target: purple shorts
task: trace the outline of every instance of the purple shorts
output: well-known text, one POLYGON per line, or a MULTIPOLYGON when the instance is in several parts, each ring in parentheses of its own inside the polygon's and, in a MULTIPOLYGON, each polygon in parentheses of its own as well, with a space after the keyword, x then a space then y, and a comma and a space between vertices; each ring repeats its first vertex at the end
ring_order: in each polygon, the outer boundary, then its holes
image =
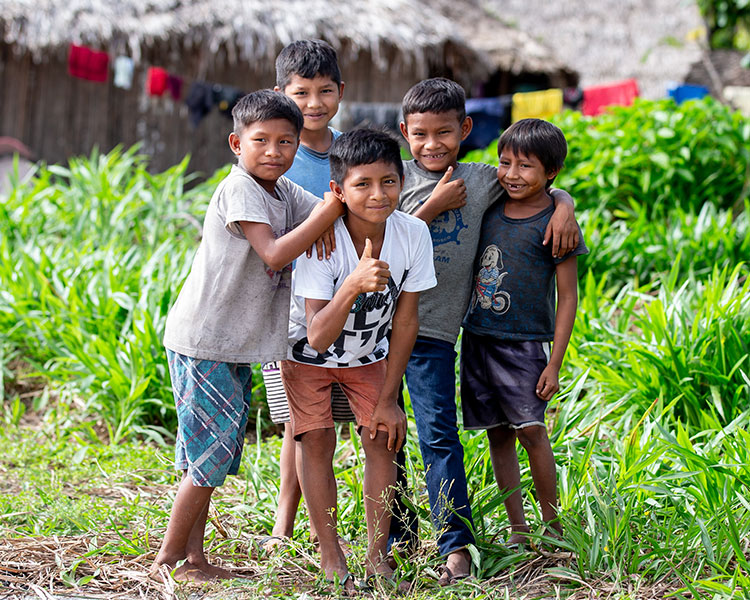
POLYGON ((465 429, 488 429, 500 426, 515 428, 520 428, 536 425, 544 426, 544 417, 547 403, 536 395, 536 386, 541 373, 548 364, 550 348, 549 342, 531 341, 502 341, 489 336, 479 336, 464 329, 462 337, 460 373, 463 424, 465 429))

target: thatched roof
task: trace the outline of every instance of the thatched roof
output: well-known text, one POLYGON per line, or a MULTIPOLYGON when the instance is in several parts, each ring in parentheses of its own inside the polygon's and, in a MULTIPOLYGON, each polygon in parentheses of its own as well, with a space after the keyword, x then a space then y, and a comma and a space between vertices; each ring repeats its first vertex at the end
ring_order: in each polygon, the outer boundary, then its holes
POLYGON ((576 71, 558 58, 551 49, 552 45, 546 45, 527 32, 508 22, 497 8, 485 0, 431 0, 431 6, 435 7, 452 21, 465 40, 470 40, 470 44, 484 53, 487 57, 494 71, 501 70, 516 74, 523 73, 561 73, 565 79, 577 79, 576 71))
POLYGON ((715 96, 720 97, 724 86, 750 86, 750 70, 742 65, 742 60, 747 53, 733 50, 715 50, 701 56, 701 59, 694 63, 685 78, 685 82, 706 86, 715 96))
POLYGON ((62 51, 71 42, 91 45, 115 53, 128 53, 137 61, 147 50, 156 46, 167 47, 177 52, 201 50, 208 62, 220 57, 234 63, 262 60, 271 61, 283 45, 300 38, 323 38, 346 55, 341 58, 355 58, 361 52, 368 52, 382 71, 392 68, 394 60, 414 65, 418 73, 425 72, 427 64, 446 60, 474 73, 465 74, 479 79, 501 67, 517 72, 525 70, 548 72, 561 66, 543 46, 515 31, 486 13, 476 0, 433 1, 401 0, 121 0, 110 2, 99 0, 0 0, 0 38, 21 52, 30 51, 36 61, 42 61, 54 50, 62 51), (442 3, 454 8, 441 14, 434 6, 442 3), (454 21, 455 10, 466 18, 454 21), (482 24, 481 30, 471 27, 472 22, 482 24))
POLYGON ((552 48, 558 59, 580 73, 582 87, 606 83, 633 77, 638 80, 643 97, 657 98, 665 96, 668 81, 682 81, 690 66, 700 56, 701 48, 696 36, 703 24, 694 0, 599 0, 550 2, 546 0, 483 0, 484 4, 495 10, 499 17, 552 48))

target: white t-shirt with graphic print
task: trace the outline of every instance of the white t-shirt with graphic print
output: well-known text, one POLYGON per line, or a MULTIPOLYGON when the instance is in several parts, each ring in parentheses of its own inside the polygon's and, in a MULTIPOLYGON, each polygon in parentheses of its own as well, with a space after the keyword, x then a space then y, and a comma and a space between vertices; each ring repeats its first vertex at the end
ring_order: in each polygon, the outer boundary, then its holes
POLYGON ((303 255, 296 262, 293 287, 294 294, 290 316, 288 360, 325 367, 349 367, 365 365, 384 359, 388 352, 387 334, 400 292, 420 292, 433 287, 437 284, 434 271, 432 241, 426 224, 421 220, 396 210, 387 218, 383 244, 379 259, 388 263, 391 276, 386 291, 361 294, 354 304, 340 335, 324 354, 320 354, 308 344, 304 299, 331 300, 348 275, 355 270, 360 260, 342 217, 335 222, 336 249, 331 258, 320 261, 315 254, 310 259, 303 255))

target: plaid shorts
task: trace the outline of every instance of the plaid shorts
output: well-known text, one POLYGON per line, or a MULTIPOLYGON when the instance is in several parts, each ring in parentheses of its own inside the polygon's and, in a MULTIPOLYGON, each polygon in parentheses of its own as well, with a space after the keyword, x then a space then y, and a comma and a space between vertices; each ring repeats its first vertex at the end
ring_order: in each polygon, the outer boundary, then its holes
MULTIPOLYGON (((262 363, 262 373, 266 390, 266 397, 272 422, 276 424, 289 423, 291 420, 288 401, 282 381, 279 362, 262 363)), ((352 422, 356 420, 348 400, 342 389, 337 383, 332 383, 331 404, 333 420, 337 422, 352 422)))
POLYGON ((222 485, 227 475, 236 475, 239 469, 252 393, 252 374, 251 365, 201 360, 185 356, 167 349, 168 362, 178 419, 178 429, 175 453, 175 467, 180 470, 186 470, 194 485, 200 487, 216 487, 222 485))

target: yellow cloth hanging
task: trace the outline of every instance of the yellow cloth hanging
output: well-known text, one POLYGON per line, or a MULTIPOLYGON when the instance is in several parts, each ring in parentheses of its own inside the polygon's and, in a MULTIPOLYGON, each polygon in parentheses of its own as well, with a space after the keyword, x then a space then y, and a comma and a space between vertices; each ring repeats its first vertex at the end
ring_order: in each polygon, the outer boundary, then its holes
POLYGON ((511 112, 512 122, 527 118, 533 118, 548 119, 552 116, 562 111, 563 105, 563 93, 561 89, 548 89, 547 90, 519 93, 514 94, 512 98, 512 108, 511 112))

